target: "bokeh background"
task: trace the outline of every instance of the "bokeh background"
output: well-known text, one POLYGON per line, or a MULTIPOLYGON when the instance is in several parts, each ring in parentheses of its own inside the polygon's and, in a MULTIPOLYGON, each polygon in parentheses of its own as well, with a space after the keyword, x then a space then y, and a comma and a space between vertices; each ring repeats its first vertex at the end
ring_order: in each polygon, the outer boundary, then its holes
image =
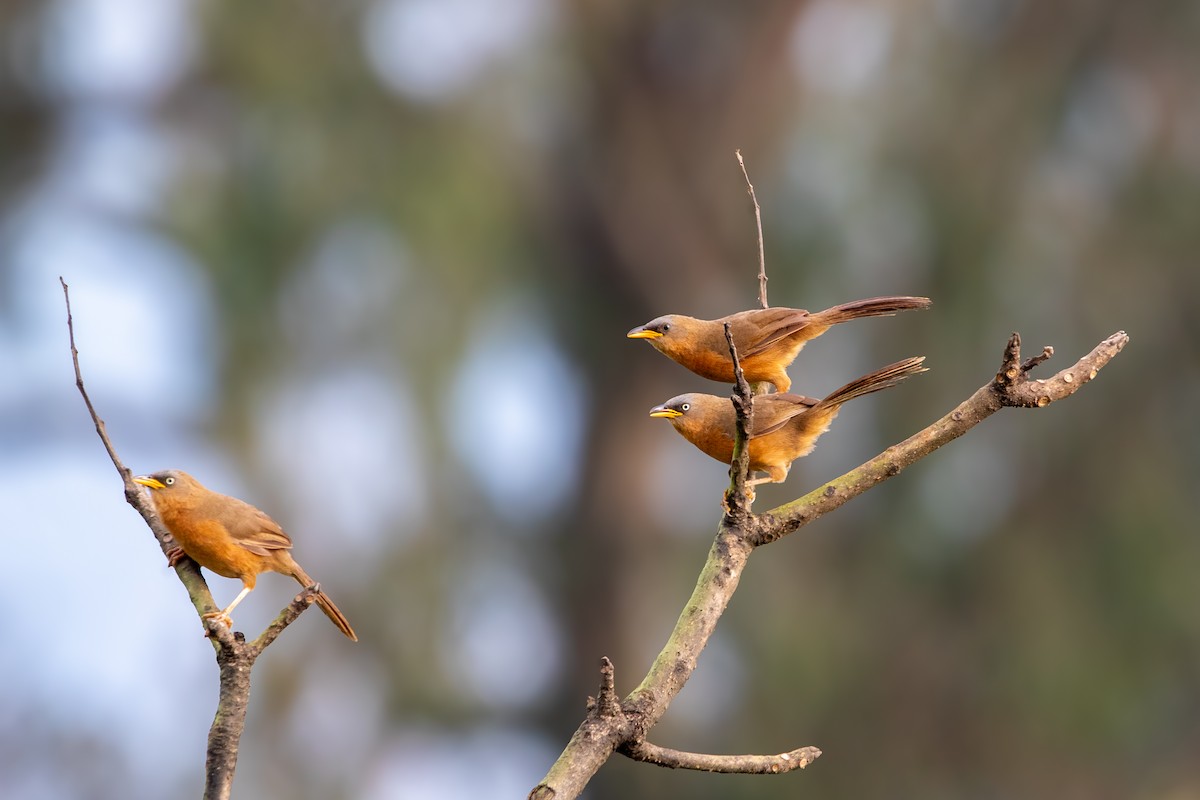
MULTIPOLYGON (((602 654, 613 658, 622 694, 640 681, 689 594, 716 527, 725 472, 645 412, 679 391, 720 391, 623 334, 661 312, 715 317, 756 303, 754 223, 733 149, 742 148, 762 202, 772 304, 818 308, 878 293, 928 294, 933 310, 847 325, 810 345, 792 371, 798 391, 819 395, 898 357, 927 354, 930 374, 850 405, 785 485, 760 491, 759 509, 796 497, 941 416, 995 373, 1007 335, 1019 329, 1031 354, 1052 343, 1058 370, 1119 328, 1133 341, 1093 384, 1066 402, 1035 412, 1008 410, 830 517, 758 553, 691 683, 650 738, 664 746, 718 752, 774 752, 813 743, 827 754, 806 772, 778 778, 693 775, 612 759, 589 788, 591 798, 1200 798, 1200 324, 1194 311, 1200 285, 1200 7, 1193 3, 826 0, 764 2, 481 0, 5 0, 0 22, 0 796, 29 799, 198 797, 217 669, 185 593, 123 494, 73 386, 59 276, 70 282, 84 375, 121 455, 138 472, 178 466, 269 511, 294 535, 297 557, 352 619, 363 641, 351 646, 318 614, 305 615, 260 661, 234 791, 239 798, 521 798, 546 770, 580 720, 602 654)), ((297 588, 270 575, 238 610, 238 628, 259 631, 297 588)), ((217 577, 212 589, 226 603, 238 584, 217 577)))

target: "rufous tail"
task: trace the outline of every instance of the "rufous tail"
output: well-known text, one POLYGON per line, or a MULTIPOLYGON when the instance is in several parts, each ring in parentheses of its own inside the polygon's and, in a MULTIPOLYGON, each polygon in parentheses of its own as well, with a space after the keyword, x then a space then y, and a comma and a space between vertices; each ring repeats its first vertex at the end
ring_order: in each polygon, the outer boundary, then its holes
MULTIPOLYGON (((322 590, 318 590, 315 596, 315 601, 318 606, 336 627, 345 635, 353 641, 358 641, 357 637, 352 627, 344 615, 328 595, 322 590)), ((297 564, 292 575, 300 584, 306 588, 316 584, 297 564)))
POLYGON ((932 302, 928 297, 888 296, 859 300, 832 307, 812 315, 819 319, 821 324, 832 325, 863 317, 893 315, 899 311, 929 308, 932 302))
POLYGON ((853 381, 838 389, 817 403, 813 410, 821 409, 835 409, 849 400, 894 386, 911 376, 927 371, 922 365, 926 357, 922 356, 905 359, 889 365, 853 381))

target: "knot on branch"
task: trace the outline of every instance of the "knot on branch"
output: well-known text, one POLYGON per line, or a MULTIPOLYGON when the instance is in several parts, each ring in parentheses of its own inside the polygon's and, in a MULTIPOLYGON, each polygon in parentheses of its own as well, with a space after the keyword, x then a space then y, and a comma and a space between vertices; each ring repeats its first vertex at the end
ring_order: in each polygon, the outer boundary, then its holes
POLYGON ((605 655, 601 660, 601 681, 597 697, 587 697, 587 707, 590 714, 604 720, 612 720, 625 723, 625 715, 615 691, 615 668, 612 661, 605 655))
POLYGON ((1017 407, 1044 407, 1075 392, 1084 384, 1096 377, 1098 372, 1130 339, 1124 331, 1118 331, 1101 342, 1096 348, 1073 365, 1046 379, 1032 379, 1027 376, 1030 371, 1053 356, 1055 350, 1049 346, 1044 347, 1041 353, 1021 362, 1021 336, 1014 331, 1007 344, 1001 368, 997 374, 993 385, 1002 406, 1017 407))

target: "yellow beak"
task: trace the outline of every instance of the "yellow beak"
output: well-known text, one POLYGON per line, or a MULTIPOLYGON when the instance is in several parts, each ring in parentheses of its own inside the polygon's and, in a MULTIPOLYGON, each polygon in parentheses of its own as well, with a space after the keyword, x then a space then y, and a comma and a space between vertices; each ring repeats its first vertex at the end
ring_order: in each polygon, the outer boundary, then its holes
POLYGON ((627 333, 627 338, 636 339, 652 339, 662 337, 662 333, 657 331, 644 329, 644 328, 639 327, 633 329, 627 333))
POLYGON ((138 476, 133 478, 134 482, 148 487, 152 489, 165 489, 166 485, 154 478, 146 476, 138 476))
POLYGON ((671 419, 683 416, 682 412, 662 406, 656 406, 650 410, 650 416, 658 418, 671 419))

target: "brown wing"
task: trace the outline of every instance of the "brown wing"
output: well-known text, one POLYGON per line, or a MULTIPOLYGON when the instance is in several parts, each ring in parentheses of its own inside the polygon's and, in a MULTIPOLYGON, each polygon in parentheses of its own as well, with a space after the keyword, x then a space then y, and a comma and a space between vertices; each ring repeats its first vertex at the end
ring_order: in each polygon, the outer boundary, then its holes
POLYGON ((775 344, 809 326, 813 318, 806 310, 780 307, 757 309, 740 312, 726 318, 731 324, 731 331, 738 346, 739 357, 750 357, 763 352, 775 344))
POLYGON ((239 499, 226 496, 217 496, 220 501, 214 503, 207 511, 222 524, 235 541, 252 553, 262 556, 268 556, 274 551, 291 549, 292 545, 290 538, 274 520, 257 508, 239 499))
POLYGON ((755 396, 753 403, 753 429, 750 439, 767 435, 777 431, 798 415, 807 411, 821 401, 816 398, 793 394, 765 394, 755 396))

